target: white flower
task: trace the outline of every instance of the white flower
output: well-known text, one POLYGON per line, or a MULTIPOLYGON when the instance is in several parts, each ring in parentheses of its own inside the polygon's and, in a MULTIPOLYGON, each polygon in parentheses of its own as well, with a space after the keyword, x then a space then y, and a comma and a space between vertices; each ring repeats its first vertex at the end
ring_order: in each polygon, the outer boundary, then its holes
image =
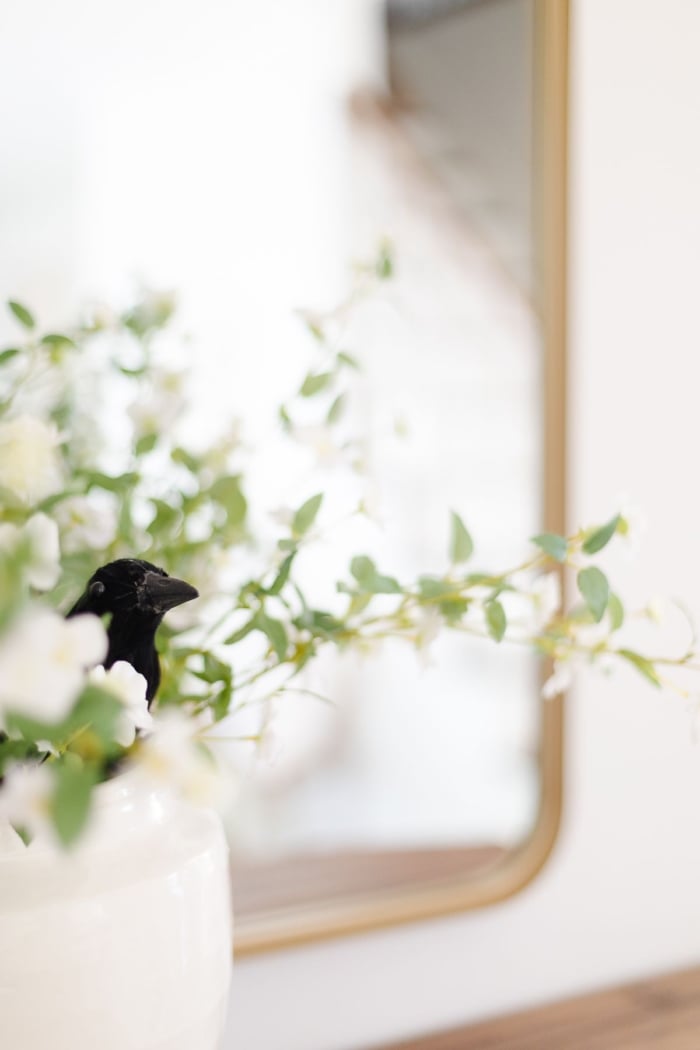
POLYGON ((315 334, 323 332, 323 326, 328 319, 329 315, 317 310, 305 309, 297 309, 295 312, 303 321, 311 331, 315 334))
POLYGON ((576 643, 580 646, 592 652, 607 641, 610 635, 610 624, 606 617, 599 622, 585 622, 573 624, 573 627, 576 643))
POLYGON ((644 611, 648 619, 657 624, 661 624, 666 618, 668 614, 668 604, 666 599, 661 596, 657 596, 650 599, 644 611))
POLYGON ((481 631, 486 627, 485 610, 485 604, 488 600, 492 592, 490 588, 476 585, 469 589, 469 603, 466 611, 463 616, 462 621, 466 626, 477 631, 481 631))
POLYGON ((553 673, 544 684, 542 690, 543 699, 550 700, 564 693, 571 685, 574 679, 574 668, 571 662, 555 661, 553 667, 553 673))
POLYGON ((367 489, 364 496, 360 500, 357 509, 359 514, 364 516, 378 525, 383 526, 383 521, 381 499, 380 492, 376 486, 370 485, 367 489))
POLYGON ((199 727, 194 719, 182 711, 172 708, 159 713, 153 721, 152 731, 139 748, 137 759, 140 771, 151 780, 170 786, 188 801, 205 806, 219 806, 224 804, 230 795, 231 781, 220 764, 197 743, 196 737, 199 727))
POLYGON ((555 572, 538 575, 531 587, 531 596, 533 603, 533 608, 537 630, 546 627, 560 610, 561 606, 561 590, 559 574, 555 572))
POLYGON ((28 560, 25 567, 27 580, 34 589, 41 591, 50 590, 57 582, 61 573, 58 529, 56 523, 42 513, 34 514, 22 527, 7 523, 0 525, 0 550, 14 556, 25 556, 28 560))
POLYGON ((185 373, 157 370, 152 373, 152 389, 150 395, 144 399, 136 402, 129 408, 128 413, 139 434, 161 433, 168 430, 183 411, 186 403, 184 392, 185 373))
POLYGON ((269 517, 274 523, 284 527, 291 527, 296 512, 291 507, 285 506, 281 506, 270 511, 269 512, 269 517))
POLYGON ((49 590, 56 584, 61 572, 58 528, 55 522, 42 513, 37 513, 26 522, 23 531, 29 542, 30 561, 28 568, 28 578, 31 586, 38 590, 49 590))
POLYGON ((146 697, 147 683, 145 678, 126 661, 118 661, 107 671, 103 666, 94 667, 87 676, 90 682, 115 696, 122 704, 124 708, 115 733, 115 740, 125 748, 130 747, 134 742, 137 729, 148 730, 153 726, 153 718, 149 711, 146 697))
POLYGON ((109 305, 102 303, 97 303, 92 307, 89 317, 89 322, 98 329, 116 328, 119 322, 119 317, 116 311, 109 305))
POLYGON ((62 531, 62 545, 65 553, 79 552, 85 549, 102 550, 108 547, 115 537, 117 526, 117 512, 112 500, 97 502, 95 498, 87 498, 83 496, 74 496, 61 501, 55 508, 55 515, 62 531))
POLYGON ((414 638, 414 642, 421 664, 426 667, 431 663, 429 650, 432 644, 440 634, 444 624, 442 616, 435 606, 421 608, 417 616, 417 630, 414 638))
POLYGON ((54 783, 48 765, 35 763, 19 763, 10 766, 6 771, 0 795, 0 815, 15 827, 26 829, 32 837, 47 831, 50 827, 51 805, 54 783))
POLYGON ((35 607, 22 615, 0 641, 0 711, 14 711, 41 720, 56 722, 66 717, 84 684, 86 669, 103 659, 107 651, 107 637, 101 621, 92 615, 77 616, 67 620, 48 608, 35 607))
POLYGON ((24 415, 15 419, 0 422, 0 488, 14 501, 24 506, 32 506, 60 490, 62 482, 60 458, 57 449, 60 439, 55 426, 30 416, 24 415))
POLYGON ((232 453, 243 446, 243 425, 241 419, 234 419, 229 422, 225 431, 217 443, 203 454, 203 463, 217 475, 227 471, 230 465, 230 458, 232 453))
POLYGON ((328 467, 344 462, 346 457, 342 449, 338 447, 334 440, 334 436, 330 427, 322 425, 306 425, 304 426, 294 426, 292 433, 294 438, 301 444, 310 448, 315 455, 319 466, 328 467))
POLYGON ((266 715, 261 731, 256 756, 269 767, 278 766, 284 759, 286 750, 284 736, 279 730, 277 724, 278 708, 270 706, 270 712, 266 715))

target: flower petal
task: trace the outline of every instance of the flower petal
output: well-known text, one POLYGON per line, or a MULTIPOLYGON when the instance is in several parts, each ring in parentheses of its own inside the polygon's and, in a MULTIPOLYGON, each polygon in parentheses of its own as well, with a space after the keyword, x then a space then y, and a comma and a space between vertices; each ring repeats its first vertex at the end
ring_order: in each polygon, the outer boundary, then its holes
POLYGON ((77 616, 66 622, 65 626, 72 650, 78 663, 83 667, 87 668, 99 663, 106 657, 108 648, 108 641, 105 629, 98 617, 88 614, 77 616))

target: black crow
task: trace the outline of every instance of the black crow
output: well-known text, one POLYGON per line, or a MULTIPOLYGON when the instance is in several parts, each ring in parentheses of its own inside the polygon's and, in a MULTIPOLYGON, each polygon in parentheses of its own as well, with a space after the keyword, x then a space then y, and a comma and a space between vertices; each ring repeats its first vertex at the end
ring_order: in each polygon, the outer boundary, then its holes
POLYGON ((198 591, 186 582, 169 576, 164 570, 148 562, 136 559, 124 558, 110 563, 97 570, 90 579, 84 592, 68 613, 68 618, 85 612, 100 616, 111 614, 111 619, 107 631, 110 645, 103 665, 109 669, 116 661, 126 661, 145 677, 147 684, 147 698, 149 706, 160 684, 160 665, 155 643, 155 635, 165 613, 176 606, 198 597, 198 591))

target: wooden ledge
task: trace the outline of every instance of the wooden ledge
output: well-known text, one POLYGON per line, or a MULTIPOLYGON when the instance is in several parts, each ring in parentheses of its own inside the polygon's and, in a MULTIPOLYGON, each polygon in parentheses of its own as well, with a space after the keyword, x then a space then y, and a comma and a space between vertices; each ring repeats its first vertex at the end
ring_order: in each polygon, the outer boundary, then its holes
POLYGON ((700 967, 690 970, 640 982, 611 990, 584 996, 452 1031, 384 1047, 380 1050, 522 1050, 697 1050, 700 1046, 700 967))
POLYGON ((438 887, 446 881, 477 877, 488 871, 506 855, 507 851, 500 846, 485 845, 469 847, 436 849, 351 850, 286 857, 267 863, 247 862, 234 856, 232 866, 237 928, 262 916, 269 917, 292 908, 314 908, 319 901, 334 903, 386 893, 390 894, 417 885, 434 884, 438 887))

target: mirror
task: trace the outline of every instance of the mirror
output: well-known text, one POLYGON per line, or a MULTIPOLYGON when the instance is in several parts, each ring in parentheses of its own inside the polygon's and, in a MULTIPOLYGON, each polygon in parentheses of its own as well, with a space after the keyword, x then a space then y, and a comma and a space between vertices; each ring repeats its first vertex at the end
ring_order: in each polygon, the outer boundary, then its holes
MULTIPOLYGON (((434 0, 390 0, 387 12, 388 92, 355 92, 351 107, 352 222, 356 257, 371 241, 390 236, 397 270, 386 291, 345 318, 344 339, 363 361, 362 422, 370 436, 366 453, 371 484, 381 495, 378 532, 366 540, 371 557, 403 579, 443 564, 446 550, 445 508, 452 507, 465 517, 477 542, 480 565, 517 565, 528 537, 563 522, 562 457, 563 433, 563 230, 566 25, 564 5, 526 0, 439 3, 434 0)), ((486 902, 520 887, 541 863, 555 832, 559 800, 559 708, 540 701, 541 662, 526 650, 500 648, 464 633, 430 642, 431 624, 426 622, 423 660, 388 642, 380 653, 322 668, 311 687, 338 702, 330 708, 312 697, 279 707, 274 715, 279 751, 273 762, 249 767, 233 840, 239 950, 252 950, 486 902)))

